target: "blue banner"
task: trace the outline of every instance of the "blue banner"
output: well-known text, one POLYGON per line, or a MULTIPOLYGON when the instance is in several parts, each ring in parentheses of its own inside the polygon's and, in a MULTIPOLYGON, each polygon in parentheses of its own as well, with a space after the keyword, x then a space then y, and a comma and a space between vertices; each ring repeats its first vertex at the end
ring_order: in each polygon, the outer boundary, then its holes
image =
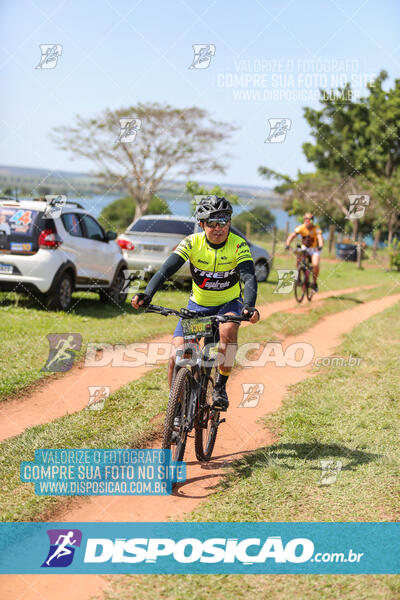
POLYGON ((108 495, 164 495, 171 494, 173 482, 186 481, 186 463, 172 461, 171 450, 153 449, 36 449, 34 461, 22 461, 20 467, 21 482, 34 483, 35 494, 47 496, 108 495))
POLYGON ((0 573, 5 574, 121 574, 181 573, 248 574, 272 573, 293 574, 400 574, 400 523, 192 523, 26 523, 0 523, 0 573))

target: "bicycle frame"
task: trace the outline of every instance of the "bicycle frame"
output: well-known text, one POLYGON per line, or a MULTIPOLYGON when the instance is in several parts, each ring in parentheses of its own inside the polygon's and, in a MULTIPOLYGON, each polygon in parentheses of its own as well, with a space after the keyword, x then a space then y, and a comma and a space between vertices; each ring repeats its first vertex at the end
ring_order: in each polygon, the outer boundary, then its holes
POLYGON ((209 377, 208 371, 214 366, 215 360, 209 356, 207 348, 209 343, 217 344, 219 341, 219 330, 218 326, 213 322, 212 335, 206 336, 184 336, 184 341, 183 348, 179 348, 176 352, 171 388, 179 368, 190 368, 191 372, 192 380, 191 396, 190 397, 188 414, 185 420, 185 429, 189 432, 193 429, 196 419, 201 408, 199 405, 202 382, 203 377, 209 377), (204 348, 200 348, 200 339, 204 339, 204 348), (184 356, 190 353, 192 356, 184 356))
POLYGON ((298 260, 297 267, 303 266, 309 274, 310 274, 312 270, 311 265, 311 258, 309 254, 303 250, 300 250, 296 252, 296 253, 298 260))

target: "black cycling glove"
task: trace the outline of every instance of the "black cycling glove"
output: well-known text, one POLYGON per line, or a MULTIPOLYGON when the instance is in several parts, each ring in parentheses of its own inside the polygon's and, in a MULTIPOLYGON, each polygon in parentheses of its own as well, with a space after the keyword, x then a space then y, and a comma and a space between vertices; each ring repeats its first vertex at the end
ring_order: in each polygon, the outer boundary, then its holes
POLYGON ((148 306, 150 303, 152 299, 152 297, 146 293, 141 292, 136 294, 137 298, 138 296, 138 301, 142 300, 143 302, 144 303, 139 306, 143 307, 148 306))
POLYGON ((245 304, 242 309, 241 316, 244 316, 249 319, 253 316, 256 311, 259 314, 258 310, 255 307, 251 307, 246 304, 245 304), (246 310, 248 311, 245 315, 244 311, 246 310))

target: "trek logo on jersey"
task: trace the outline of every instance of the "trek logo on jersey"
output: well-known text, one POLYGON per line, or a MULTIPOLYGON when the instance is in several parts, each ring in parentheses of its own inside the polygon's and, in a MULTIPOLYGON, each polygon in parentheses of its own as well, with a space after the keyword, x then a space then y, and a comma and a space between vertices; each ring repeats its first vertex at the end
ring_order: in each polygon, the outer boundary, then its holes
POLYGON ((191 271, 193 278, 195 284, 202 289, 211 290, 222 290, 234 286, 239 280, 239 276, 236 268, 226 271, 205 271, 191 265, 191 271))
POLYGON ((82 539, 82 532, 77 529, 52 529, 46 531, 50 542, 50 546, 48 554, 45 560, 41 566, 45 568, 51 567, 55 568, 66 567, 72 563, 76 547, 80 546, 82 539))

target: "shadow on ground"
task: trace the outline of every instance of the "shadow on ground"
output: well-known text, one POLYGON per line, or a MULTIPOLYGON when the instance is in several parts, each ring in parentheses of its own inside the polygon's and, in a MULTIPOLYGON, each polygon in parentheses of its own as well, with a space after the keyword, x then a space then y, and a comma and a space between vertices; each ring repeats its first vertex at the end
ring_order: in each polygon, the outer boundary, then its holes
MULTIPOLYGON (((135 314, 139 314, 139 311, 134 311, 128 302, 120 306, 103 303, 99 298, 98 293, 87 293, 84 297, 83 293, 76 293, 73 295, 72 308, 64 315, 74 315, 105 319, 106 318, 114 318, 124 313, 135 314)), ((11 307, 25 309, 30 309, 45 313, 52 313, 55 311, 49 311, 45 306, 42 300, 26 294, 17 294, 13 292, 0 292, 0 307, 11 307)))
POLYGON ((275 444, 271 446, 264 447, 248 454, 241 459, 233 462, 231 466, 236 477, 247 478, 251 476, 254 470, 260 468, 273 469, 277 468, 282 469, 295 470, 298 466, 299 462, 310 461, 309 470, 321 470, 320 464, 310 464, 316 460, 329 459, 346 459, 346 463, 341 470, 355 470, 358 466, 370 463, 382 457, 382 455, 365 452, 361 450, 354 450, 345 446, 337 444, 323 444, 315 442, 313 443, 291 443, 275 444))
POLYGON ((324 300, 346 301, 350 301, 353 302, 357 304, 363 304, 366 302, 365 301, 345 295, 340 295, 336 296, 330 296, 324 300))

